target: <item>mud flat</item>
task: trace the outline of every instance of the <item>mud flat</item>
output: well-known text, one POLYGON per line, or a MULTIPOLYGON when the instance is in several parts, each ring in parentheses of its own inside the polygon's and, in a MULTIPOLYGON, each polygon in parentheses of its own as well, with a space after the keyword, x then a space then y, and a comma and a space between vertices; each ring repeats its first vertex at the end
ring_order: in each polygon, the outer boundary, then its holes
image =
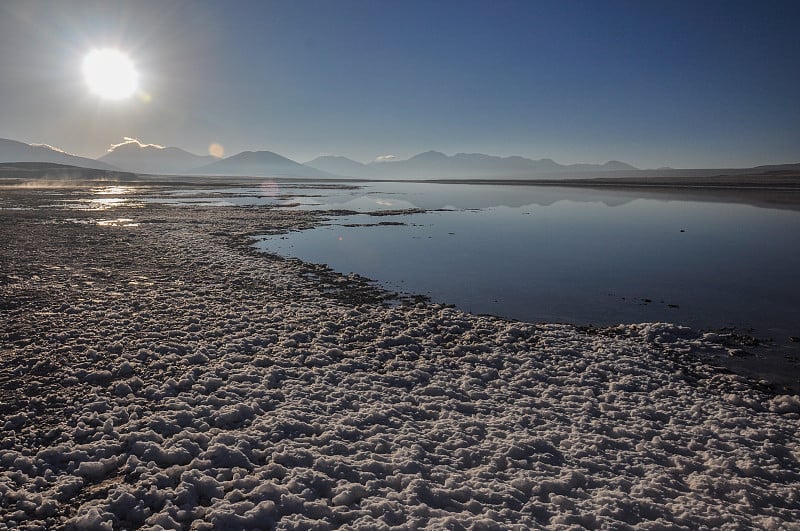
POLYGON ((800 517, 800 397, 781 393, 707 363, 729 348, 680 326, 656 323, 594 329, 510 322, 422 302, 386 303, 389 296, 359 277, 343 277, 318 266, 254 253, 248 235, 290 230, 316 223, 315 214, 266 208, 167 207, 162 205, 114 206, 97 211, 39 207, 53 202, 39 190, 3 190, 0 217, 0 528, 300 529, 357 528, 508 529, 549 528, 797 528, 800 517))

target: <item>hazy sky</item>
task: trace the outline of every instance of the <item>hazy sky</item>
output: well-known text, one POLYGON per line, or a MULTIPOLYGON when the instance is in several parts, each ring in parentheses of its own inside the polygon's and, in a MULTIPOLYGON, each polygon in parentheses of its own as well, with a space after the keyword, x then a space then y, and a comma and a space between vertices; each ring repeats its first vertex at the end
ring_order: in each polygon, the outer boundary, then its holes
POLYGON ((620 159, 642 167, 742 166, 800 160, 800 1, 553 1, 346 1, 342 0, 101 2, 4 0, 0 2, 0 137, 51 144, 80 155, 98 156, 125 136, 205 154, 211 142, 223 145, 228 155, 244 150, 269 149, 303 162, 320 154, 340 154, 363 161, 389 154, 405 157, 430 149, 553 158, 564 163, 620 159), (128 53, 139 71, 141 94, 125 101, 104 101, 89 93, 80 66, 88 50, 114 46, 128 53))

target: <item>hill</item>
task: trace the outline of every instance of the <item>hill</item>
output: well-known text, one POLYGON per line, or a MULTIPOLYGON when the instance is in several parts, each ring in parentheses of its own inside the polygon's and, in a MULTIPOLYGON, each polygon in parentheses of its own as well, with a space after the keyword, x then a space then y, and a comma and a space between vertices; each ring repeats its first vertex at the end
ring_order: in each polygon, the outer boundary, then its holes
POLYGON ((274 177, 334 178, 338 176, 299 163, 270 151, 246 151, 236 155, 190 170, 188 174, 203 175, 232 176, 274 177))
POLYGON ((380 175, 377 169, 346 157, 340 156, 321 156, 304 163, 304 165, 333 174, 343 176, 361 178, 375 178, 380 175))
POLYGON ((98 169, 103 170, 118 171, 121 169, 109 163, 89 158, 72 155, 56 148, 42 144, 31 144, 9 139, 0 139, 0 163, 31 162, 49 163, 98 169))
POLYGON ((164 147, 151 144, 143 144, 128 138, 128 141, 112 147, 107 154, 103 155, 99 160, 112 164, 122 169, 139 173, 154 174, 183 174, 193 169, 219 160, 215 157, 197 155, 176 147, 164 147))

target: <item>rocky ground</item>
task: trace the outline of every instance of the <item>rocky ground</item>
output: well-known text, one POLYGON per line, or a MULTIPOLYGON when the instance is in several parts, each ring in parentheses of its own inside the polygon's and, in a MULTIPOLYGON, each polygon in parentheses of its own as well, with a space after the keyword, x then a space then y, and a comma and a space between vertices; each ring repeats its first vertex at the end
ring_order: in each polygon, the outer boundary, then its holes
POLYGON ((327 529, 335 527, 374 529, 675 528, 800 528, 800 397, 777 393, 706 363, 726 348, 683 328, 663 323, 620 326, 603 330, 509 322, 423 302, 386 303, 387 296, 359 277, 343 277, 320 267, 252 252, 247 236, 304 227, 316 222, 312 214, 263 208, 120 206, 98 211, 39 206, 54 203, 44 192, 32 190, 0 190, 0 494, 0 528, 45 529, 327 529))

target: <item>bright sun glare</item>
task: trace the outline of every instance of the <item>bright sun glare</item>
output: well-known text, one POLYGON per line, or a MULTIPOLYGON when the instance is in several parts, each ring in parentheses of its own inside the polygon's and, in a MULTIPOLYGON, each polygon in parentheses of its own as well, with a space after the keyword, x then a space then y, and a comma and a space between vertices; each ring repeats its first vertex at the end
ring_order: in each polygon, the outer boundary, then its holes
POLYGON ((83 73, 87 84, 92 92, 105 99, 120 100, 131 96, 136 91, 138 84, 138 75, 129 57, 117 49, 94 49, 85 56, 83 63, 83 73))

